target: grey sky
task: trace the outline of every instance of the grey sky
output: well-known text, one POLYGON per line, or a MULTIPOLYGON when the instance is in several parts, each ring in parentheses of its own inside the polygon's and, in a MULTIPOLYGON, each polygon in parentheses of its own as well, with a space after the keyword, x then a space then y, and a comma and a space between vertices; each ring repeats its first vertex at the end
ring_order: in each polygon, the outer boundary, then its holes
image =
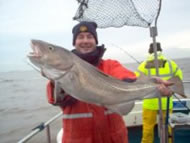
MULTIPOLYGON (((1 52, 0 61, 1 71, 16 70, 22 70, 30 68, 25 62, 27 52, 30 51, 30 39, 39 39, 48 41, 66 47, 64 48, 72 49, 72 34, 71 32, 72 28, 77 22, 72 20, 78 7, 76 0, 0 0, 0 54, 1 52)), ((187 57, 190 53, 186 54, 190 51, 190 42, 189 44, 190 36, 190 9, 189 11, 190 1, 186 0, 163 0, 161 12, 158 22, 158 34, 157 40, 161 42, 164 50, 171 58, 187 57), (178 55, 168 54, 175 49, 182 52, 178 55)), ((149 35, 149 29, 125 26, 122 28, 116 28, 98 29, 99 44, 105 43, 107 50, 105 58, 114 58, 124 63, 131 62, 131 59, 125 55, 122 51, 114 47, 113 44, 121 47, 130 53, 135 57, 140 60, 144 58, 147 52, 148 46, 152 40, 149 35)))

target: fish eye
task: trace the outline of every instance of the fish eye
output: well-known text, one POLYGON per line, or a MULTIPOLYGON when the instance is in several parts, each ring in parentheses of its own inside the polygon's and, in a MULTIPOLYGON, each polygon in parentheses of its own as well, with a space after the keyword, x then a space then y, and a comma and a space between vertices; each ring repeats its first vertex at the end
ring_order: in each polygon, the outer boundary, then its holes
POLYGON ((48 46, 48 49, 51 51, 55 50, 54 49, 54 47, 52 46, 48 46))

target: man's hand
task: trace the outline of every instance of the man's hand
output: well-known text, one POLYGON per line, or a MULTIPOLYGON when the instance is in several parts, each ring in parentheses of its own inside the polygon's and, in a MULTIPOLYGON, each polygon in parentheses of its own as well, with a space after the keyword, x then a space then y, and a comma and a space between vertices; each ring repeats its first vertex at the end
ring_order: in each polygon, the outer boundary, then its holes
POLYGON ((158 87, 159 90, 161 94, 161 96, 170 96, 174 93, 167 87, 173 85, 174 83, 160 79, 160 78, 157 77, 155 78, 158 84, 159 82, 160 84, 158 87))

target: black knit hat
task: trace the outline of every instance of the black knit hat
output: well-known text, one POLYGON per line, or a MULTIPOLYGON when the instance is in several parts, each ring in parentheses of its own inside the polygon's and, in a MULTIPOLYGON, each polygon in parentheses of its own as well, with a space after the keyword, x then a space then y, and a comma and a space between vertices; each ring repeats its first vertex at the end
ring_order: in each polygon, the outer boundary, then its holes
MULTIPOLYGON (((153 43, 151 43, 149 49, 149 51, 147 51, 151 54, 154 53, 153 43)), ((161 51, 162 52, 161 44, 157 42, 156 44, 157 48, 157 51, 161 51)))
POLYGON ((96 43, 97 44, 98 44, 97 33, 96 31, 97 25, 95 22, 91 22, 83 21, 73 27, 72 31, 73 35, 73 45, 75 45, 75 41, 77 36, 80 32, 89 32, 94 36, 96 43))

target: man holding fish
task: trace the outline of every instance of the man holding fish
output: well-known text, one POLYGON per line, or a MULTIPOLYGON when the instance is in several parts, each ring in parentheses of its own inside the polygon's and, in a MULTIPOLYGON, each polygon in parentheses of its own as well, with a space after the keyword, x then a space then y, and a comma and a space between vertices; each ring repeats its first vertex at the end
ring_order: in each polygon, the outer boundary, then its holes
MULTIPOLYGON (((120 115, 112 112, 103 107, 79 101, 70 96, 65 94, 66 95, 64 99, 59 101, 55 104, 60 104, 60 106, 64 112, 64 114, 70 115, 68 119, 63 119, 63 132, 64 132, 62 140, 63 143, 107 143, 127 143, 128 138, 127 137, 127 132, 124 121, 120 115)), ((90 22, 81 22, 73 28, 73 45, 75 46, 75 50, 72 52, 89 63, 95 66, 105 73, 122 80, 132 81, 136 79, 135 74, 132 72, 124 68, 121 64, 116 61, 112 60, 102 60, 102 57, 106 49, 102 46, 97 46, 98 42, 96 28, 96 23, 90 22)), ((50 103, 54 103, 53 97, 50 93, 52 92, 52 81, 48 85, 48 96, 51 98, 50 103)))
MULTIPOLYGON (((102 58, 105 51, 104 45, 98 47, 98 39, 96 30, 97 26, 96 23, 84 21, 76 25, 72 30, 73 36, 73 46, 76 48, 70 52, 67 50, 46 42, 38 40, 32 40, 32 47, 34 52, 29 55, 31 62, 40 68, 43 76, 51 80, 47 83, 47 94, 49 103, 60 106, 64 114, 63 117, 63 132, 62 143, 128 143, 127 129, 121 115, 127 114, 134 107, 134 100, 141 100, 145 97, 152 97, 154 92, 159 92, 164 96, 169 96, 173 93, 178 91, 171 91, 167 86, 174 84, 171 82, 163 81, 158 78, 151 79, 144 76, 137 79, 133 72, 123 67, 118 61, 109 59, 104 61, 102 58), (64 69, 63 66, 63 61, 64 63, 64 69)), ((179 79, 173 79, 174 82, 179 79)))

